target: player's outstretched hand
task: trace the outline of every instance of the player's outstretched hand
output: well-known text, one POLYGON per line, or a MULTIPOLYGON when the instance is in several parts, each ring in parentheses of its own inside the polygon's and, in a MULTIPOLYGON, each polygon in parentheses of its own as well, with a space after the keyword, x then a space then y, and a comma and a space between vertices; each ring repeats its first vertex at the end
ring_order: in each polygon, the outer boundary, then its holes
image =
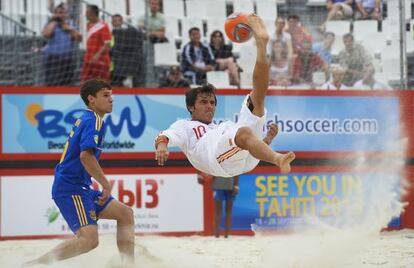
POLYGON ((252 28, 254 37, 255 37, 257 43, 258 42, 262 42, 267 43, 268 39, 269 39, 269 35, 266 28, 264 21, 258 16, 255 14, 253 13, 249 15, 248 20, 248 25, 252 28))
POLYGON ((268 130, 264 139, 262 140, 269 145, 270 145, 272 141, 276 136, 278 133, 278 127, 276 123, 272 123, 266 126, 268 130))
POLYGON ((158 165, 163 166, 168 159, 169 154, 167 146, 165 143, 160 143, 157 147, 156 151, 155 160, 157 160, 158 164, 158 165))

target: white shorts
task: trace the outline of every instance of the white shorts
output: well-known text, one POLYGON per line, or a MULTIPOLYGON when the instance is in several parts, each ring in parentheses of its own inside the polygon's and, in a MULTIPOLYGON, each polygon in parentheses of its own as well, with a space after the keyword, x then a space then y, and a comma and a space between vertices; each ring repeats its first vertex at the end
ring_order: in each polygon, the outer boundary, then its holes
POLYGON ((335 3, 335 5, 340 5, 342 7, 342 11, 341 13, 343 14, 341 14, 344 18, 345 19, 351 18, 353 14, 353 10, 352 7, 344 3, 335 3))
POLYGON ((231 122, 225 122, 219 125, 219 137, 217 137, 216 145, 212 156, 216 158, 210 161, 216 161, 221 167, 224 172, 230 177, 242 174, 251 170, 256 167, 259 162, 259 160, 251 156, 249 152, 236 146, 235 139, 236 134, 239 128, 245 126, 250 127, 259 139, 262 139, 262 135, 264 130, 264 126, 266 117, 266 109, 264 115, 261 117, 254 115, 248 108, 246 104, 249 95, 247 95, 243 102, 240 113, 239 119, 237 123, 231 122))

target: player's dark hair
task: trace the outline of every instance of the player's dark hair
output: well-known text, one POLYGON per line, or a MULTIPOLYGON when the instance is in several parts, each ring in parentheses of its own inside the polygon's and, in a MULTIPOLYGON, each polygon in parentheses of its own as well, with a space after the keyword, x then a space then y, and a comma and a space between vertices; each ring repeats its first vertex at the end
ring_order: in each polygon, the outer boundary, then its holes
POLYGON ((88 96, 91 95, 95 97, 96 97, 96 95, 99 91, 107 89, 111 90, 112 89, 110 85, 105 81, 100 79, 92 79, 86 81, 81 85, 80 94, 82 99, 86 105, 87 106, 89 105, 88 96))
POLYGON ((97 16, 95 17, 99 17, 99 7, 95 5, 87 5, 87 8, 90 8, 92 12, 97 16))
POLYGON ((189 108, 190 107, 194 107, 198 95, 201 94, 213 95, 215 100, 215 105, 217 105, 217 99, 215 94, 216 88, 211 84, 206 84, 204 85, 199 87, 193 88, 186 92, 186 103, 187 109, 192 115, 192 113, 189 108))

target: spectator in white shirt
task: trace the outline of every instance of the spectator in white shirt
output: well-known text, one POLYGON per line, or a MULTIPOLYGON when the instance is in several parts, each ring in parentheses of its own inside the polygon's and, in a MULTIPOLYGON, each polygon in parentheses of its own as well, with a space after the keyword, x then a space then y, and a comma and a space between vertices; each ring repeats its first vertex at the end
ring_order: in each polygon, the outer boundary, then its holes
POLYGON ((358 81, 353 85, 353 89, 360 90, 392 90, 392 88, 387 84, 379 81, 375 79, 375 68, 373 64, 372 63, 368 63, 364 65, 364 71, 363 69, 364 74, 362 79, 358 81))
POLYGON ((348 89, 348 87, 342 83, 342 81, 344 77, 345 71, 340 65, 332 67, 332 80, 325 83, 321 86, 321 89, 328 90, 339 90, 348 89))

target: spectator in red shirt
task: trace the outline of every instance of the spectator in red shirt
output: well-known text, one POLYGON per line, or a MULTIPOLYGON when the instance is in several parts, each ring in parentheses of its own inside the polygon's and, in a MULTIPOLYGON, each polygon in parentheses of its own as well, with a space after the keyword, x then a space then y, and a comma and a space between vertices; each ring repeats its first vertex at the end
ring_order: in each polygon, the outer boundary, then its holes
POLYGON ((112 38, 110 30, 107 24, 99 19, 99 8, 95 5, 87 5, 86 16, 88 21, 87 28, 87 40, 86 49, 81 77, 81 81, 85 81, 94 78, 98 78, 110 81, 110 43, 112 38))
POLYGON ((328 81, 329 77, 329 69, 327 64, 321 59, 319 55, 312 52, 312 42, 307 40, 303 42, 303 50, 298 54, 297 58, 295 58, 293 66, 293 84, 310 84, 313 88, 313 73, 317 71, 321 70, 325 72, 325 81, 328 81))
POLYGON ((311 41, 312 43, 312 39, 313 39, 311 34, 305 27, 301 25, 299 16, 295 15, 292 15, 288 16, 288 26, 286 30, 285 31, 289 33, 291 35, 292 45, 294 55, 298 55, 299 52, 302 51, 302 45, 305 40, 307 41, 311 41))

